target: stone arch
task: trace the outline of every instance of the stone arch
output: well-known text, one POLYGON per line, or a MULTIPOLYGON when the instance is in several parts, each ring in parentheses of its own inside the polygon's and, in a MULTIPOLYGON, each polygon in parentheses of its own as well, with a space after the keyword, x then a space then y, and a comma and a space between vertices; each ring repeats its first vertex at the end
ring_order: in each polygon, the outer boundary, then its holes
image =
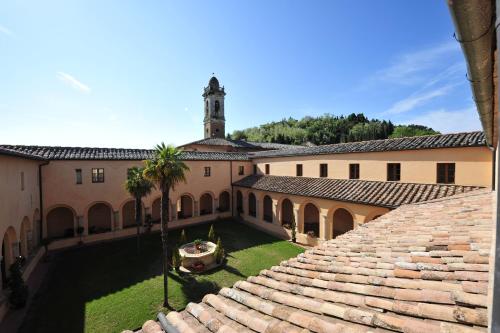
POLYGON ((47 227, 47 237, 52 239, 57 238, 74 237, 74 228, 75 214, 72 208, 64 206, 53 207, 50 211, 49 209, 46 219, 47 227))
POLYGON ((179 197, 179 198, 177 202, 177 211, 178 219, 184 219, 192 217, 194 212, 194 200, 191 194, 184 194, 179 197))
POLYGON ((135 199, 134 199, 126 201, 122 206, 121 211, 122 224, 122 228, 127 228, 134 227, 136 226, 135 219, 135 199))
POLYGON ((281 224, 283 225, 287 224, 291 226, 292 222, 293 217, 294 219, 293 204, 290 199, 286 198, 282 200, 281 205, 281 224))
POLYGON ((22 221, 21 225, 20 234, 20 255, 26 258, 29 256, 31 248, 31 236, 32 229, 31 224, 28 217, 25 216, 22 221))
POLYGON ((314 204, 312 203, 307 203, 304 205, 303 216, 303 233, 314 232, 314 236, 317 237, 319 236, 319 219, 320 211, 318 207, 314 204))
POLYGON ((230 210, 230 195, 228 191, 222 191, 219 195, 218 205, 219 204, 218 210, 221 212, 226 212, 230 210))
POLYGON ((256 197, 254 193, 252 192, 250 192, 248 198, 248 205, 249 215, 255 217, 256 217, 256 205, 257 205, 256 201, 256 197))
POLYGON ((110 205, 104 202, 97 202, 92 205, 88 210, 87 216, 88 218, 88 233, 93 234, 107 232, 112 230, 113 220, 113 210, 110 205))
POLYGON ((10 275, 9 269, 11 265, 15 262, 15 257, 18 255, 19 247, 17 240, 16 232, 13 226, 7 228, 4 234, 2 244, 2 253, 1 251, 2 259, 0 264, 1 268, 2 282, 2 287, 5 288, 7 287, 7 280, 10 275))
POLYGON ((152 221, 155 222, 159 222, 161 219, 161 197, 157 197, 152 203, 151 216, 152 221))
POLYGON ((202 194, 200 198, 200 208, 199 206, 200 211, 200 215, 209 215, 213 213, 213 197, 211 193, 205 192, 207 193, 202 194))
POLYGON ((272 223, 273 219, 273 215, 272 200, 270 196, 269 195, 265 195, 263 198, 263 220, 267 222, 272 223))
POLYGON ((339 208, 334 211, 333 217, 332 238, 336 238, 336 237, 353 229, 354 227, 354 220, 352 215, 347 209, 339 208))
POLYGON ((244 212, 243 203, 243 195, 241 191, 239 189, 237 192, 237 211, 238 213, 242 213, 244 212))

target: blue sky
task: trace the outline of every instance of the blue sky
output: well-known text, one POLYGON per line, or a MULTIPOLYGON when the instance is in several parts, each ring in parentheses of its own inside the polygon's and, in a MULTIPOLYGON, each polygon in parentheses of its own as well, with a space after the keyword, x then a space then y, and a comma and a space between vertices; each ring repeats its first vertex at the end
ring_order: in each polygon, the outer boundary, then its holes
POLYGON ((3 1, 0 10, 0 111, 4 123, 0 135, 0 143, 48 145, 64 145, 148 148, 159 142, 182 144, 202 137, 203 102, 201 94, 213 71, 226 88, 226 132, 292 116, 297 118, 332 113, 337 115, 362 112, 371 117, 389 119, 398 124, 419 123, 446 132, 477 130, 480 126, 465 75, 466 69, 459 45, 453 38, 453 28, 445 1, 426 0, 416 1, 256 1, 172 1, 84 0, 34 1, 3 1))

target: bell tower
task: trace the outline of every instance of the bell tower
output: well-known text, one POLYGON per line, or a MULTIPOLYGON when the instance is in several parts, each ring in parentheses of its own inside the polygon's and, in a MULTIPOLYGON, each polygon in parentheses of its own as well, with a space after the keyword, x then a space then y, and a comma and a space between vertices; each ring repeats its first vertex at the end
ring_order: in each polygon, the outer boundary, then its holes
POLYGON ((204 123, 204 138, 225 138, 225 127, 224 104, 224 98, 225 96, 224 87, 220 87, 219 82, 215 76, 212 76, 207 87, 204 88, 204 92, 202 96, 204 97, 204 108, 205 112, 204 123))

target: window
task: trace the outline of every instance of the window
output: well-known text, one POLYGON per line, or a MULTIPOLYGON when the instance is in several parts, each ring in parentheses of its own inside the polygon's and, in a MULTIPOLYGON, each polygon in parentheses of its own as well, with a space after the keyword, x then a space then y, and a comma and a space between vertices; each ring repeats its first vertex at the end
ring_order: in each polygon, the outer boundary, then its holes
POLYGON ((387 180, 390 181, 400 181, 401 169, 401 164, 399 163, 388 163, 387 166, 387 180))
POLYGON ((303 176, 303 165, 301 164, 297 164, 296 167, 296 176, 303 176))
POLYGON ((211 167, 204 167, 204 176, 206 177, 210 177, 211 173, 211 167))
POLYGON ((82 170, 80 169, 75 169, 76 179, 76 184, 82 184, 82 170))
POLYGON ((349 167, 349 179, 359 179, 360 177, 360 168, 359 164, 350 164, 349 167))
POLYGON ((257 165, 253 165, 253 174, 256 175, 257 173, 257 165))
POLYGON ((324 163, 320 164, 320 177, 328 177, 328 164, 324 163))
POLYGON ((24 191, 25 187, 25 183, 24 172, 21 172, 20 177, 21 187, 21 191, 24 191))
POLYGON ((103 183, 104 181, 104 169, 102 168, 92 168, 92 183, 103 183))
POLYGON ((270 174, 270 166, 269 164, 265 164, 265 174, 268 175, 270 174))
POLYGON ((244 166, 239 166, 238 171, 238 175, 244 175, 244 166))
POLYGON ((455 163, 437 163, 437 183, 452 184, 456 183, 455 182, 455 163))

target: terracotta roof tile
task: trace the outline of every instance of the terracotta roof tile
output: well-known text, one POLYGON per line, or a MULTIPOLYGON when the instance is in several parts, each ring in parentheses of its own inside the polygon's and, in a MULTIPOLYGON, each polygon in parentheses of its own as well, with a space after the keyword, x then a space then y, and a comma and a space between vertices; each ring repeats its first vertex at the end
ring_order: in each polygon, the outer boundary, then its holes
POLYGON ((236 148, 242 148, 252 150, 263 150, 261 149, 270 150, 293 149, 300 148, 304 148, 304 146, 297 145, 276 143, 268 142, 256 142, 241 140, 234 140, 222 138, 206 138, 199 140, 195 141, 185 144, 179 147, 191 145, 203 145, 224 146, 228 146, 236 148))
POLYGON ((232 288, 222 288, 218 295, 206 295, 201 304, 189 304, 183 312, 170 312, 167 316, 168 321, 181 332, 202 332, 200 326, 211 332, 406 332, 414 333, 485 332, 487 324, 487 291, 489 250, 491 241, 493 193, 482 190, 427 202, 403 206, 330 241, 324 243, 246 280, 237 282, 232 288), (458 250, 432 250, 436 243, 445 248, 455 245, 478 245, 458 250), (480 262, 469 264, 464 261, 480 262))
POLYGON ((352 153, 373 152, 411 150, 424 149, 449 148, 486 146, 484 132, 476 132, 445 134, 399 138, 380 140, 375 140, 325 145, 295 149, 296 148, 270 151, 265 151, 252 153, 252 158, 258 158, 315 155, 352 153))
MULTIPOLYGON (((0 152, 5 151, 13 152, 20 155, 28 156, 34 158, 52 160, 145 160, 153 157, 154 150, 148 149, 109 148, 85 147, 69 147, 47 146, 34 146, 12 145, 0 145, 0 152)), ((229 152, 196 152, 186 151, 182 153, 182 160, 249 160, 247 153, 229 152)))
MULTIPOLYGON (((479 189, 479 187, 469 186, 434 184, 425 184, 356 180, 321 178, 298 177, 282 176, 250 175, 234 183, 232 185, 258 190, 310 197, 314 197, 340 201, 345 201, 391 208, 397 207, 401 205, 431 200, 479 189)), ((407 241, 411 242, 414 240, 410 237, 407 241)))

